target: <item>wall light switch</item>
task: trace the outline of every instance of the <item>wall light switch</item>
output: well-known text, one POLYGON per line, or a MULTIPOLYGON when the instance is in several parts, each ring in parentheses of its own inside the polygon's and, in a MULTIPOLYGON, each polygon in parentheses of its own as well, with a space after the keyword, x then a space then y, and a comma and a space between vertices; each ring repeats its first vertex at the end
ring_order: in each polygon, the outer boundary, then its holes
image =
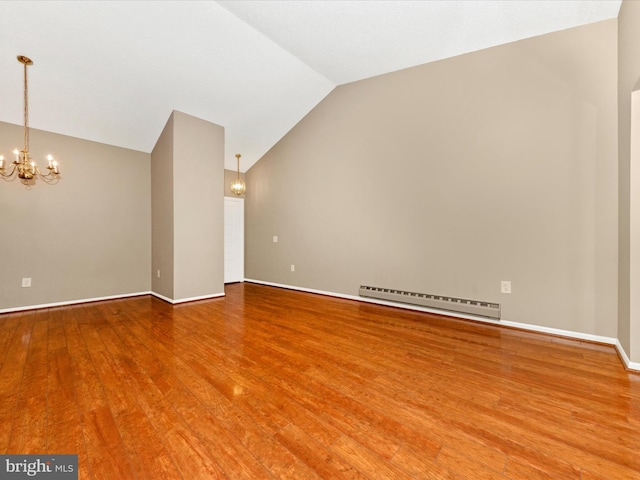
POLYGON ((511 281, 501 281, 501 293, 506 294, 511 294, 511 281))
POLYGON ((277 243, 278 241, 278 236, 275 236, 274 234, 273 239, 273 243, 277 243))
POLYGON ((292 264, 290 268, 291 268, 291 272, 294 272, 295 270, 295 265, 292 264))
POLYGON ((160 271, 158 268, 157 273, 157 278, 160 278, 161 276, 160 271))
POLYGON ((22 278, 22 287, 31 287, 31 278, 22 278))

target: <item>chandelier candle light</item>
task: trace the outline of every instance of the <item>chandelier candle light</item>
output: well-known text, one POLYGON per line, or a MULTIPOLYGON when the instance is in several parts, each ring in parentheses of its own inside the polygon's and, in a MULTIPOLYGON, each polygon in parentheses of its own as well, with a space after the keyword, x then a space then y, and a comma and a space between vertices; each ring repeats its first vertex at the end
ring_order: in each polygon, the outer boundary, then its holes
POLYGON ((237 162, 237 179, 231 183, 231 190, 235 195, 239 196, 243 195, 246 191, 246 185, 244 181, 240 177, 239 165, 241 154, 236 154, 237 162))
POLYGON ((33 64, 32 60, 25 56, 17 56, 18 61, 24 65, 24 146, 23 150, 14 149, 13 152, 15 158, 11 164, 11 168, 7 172, 4 155, 0 155, 0 174, 4 179, 13 180, 15 173, 24 185, 29 185, 33 183, 37 177, 47 183, 56 183, 59 179, 59 171, 57 161, 50 155, 47 156, 48 163, 47 167, 48 173, 43 174, 38 167, 35 162, 31 160, 29 149, 28 103, 27 67, 33 64))

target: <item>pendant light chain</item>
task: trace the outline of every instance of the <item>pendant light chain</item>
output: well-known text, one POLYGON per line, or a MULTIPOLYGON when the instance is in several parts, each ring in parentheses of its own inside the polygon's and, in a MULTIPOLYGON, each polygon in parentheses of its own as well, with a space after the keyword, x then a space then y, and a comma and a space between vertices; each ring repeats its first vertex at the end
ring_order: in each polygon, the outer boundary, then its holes
POLYGON ((28 62, 25 62, 24 65, 24 151, 27 152, 29 151, 29 137, 28 114, 28 91, 27 72, 28 62))

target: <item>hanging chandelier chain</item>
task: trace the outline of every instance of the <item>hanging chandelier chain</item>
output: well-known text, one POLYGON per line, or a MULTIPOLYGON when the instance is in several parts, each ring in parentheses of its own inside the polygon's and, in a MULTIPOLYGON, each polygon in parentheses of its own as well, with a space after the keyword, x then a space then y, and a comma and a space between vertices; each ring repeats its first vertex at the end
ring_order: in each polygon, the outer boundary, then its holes
POLYGON ((24 62, 24 146, 25 154, 29 149, 29 137, 28 114, 28 89, 27 72, 28 62, 24 62))

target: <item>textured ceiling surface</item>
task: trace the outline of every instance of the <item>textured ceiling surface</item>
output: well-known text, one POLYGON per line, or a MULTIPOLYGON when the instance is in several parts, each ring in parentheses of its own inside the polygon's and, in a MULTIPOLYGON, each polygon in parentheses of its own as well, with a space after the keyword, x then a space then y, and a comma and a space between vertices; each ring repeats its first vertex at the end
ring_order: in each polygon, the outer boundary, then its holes
MULTIPOLYGON (((30 123, 31 127, 150 153, 173 109, 225 126, 225 167, 236 170, 235 153, 242 153, 241 170, 246 171, 337 85, 529 37, 617 17, 622 0, 503 0, 357 1, 305 0, 207 1, 0 1, 0 121, 22 124, 22 65, 15 59, 18 54, 29 56, 35 63, 29 70, 30 123)), ((16 145, 0 145, 0 153, 7 153, 21 142, 16 138, 16 145)))

